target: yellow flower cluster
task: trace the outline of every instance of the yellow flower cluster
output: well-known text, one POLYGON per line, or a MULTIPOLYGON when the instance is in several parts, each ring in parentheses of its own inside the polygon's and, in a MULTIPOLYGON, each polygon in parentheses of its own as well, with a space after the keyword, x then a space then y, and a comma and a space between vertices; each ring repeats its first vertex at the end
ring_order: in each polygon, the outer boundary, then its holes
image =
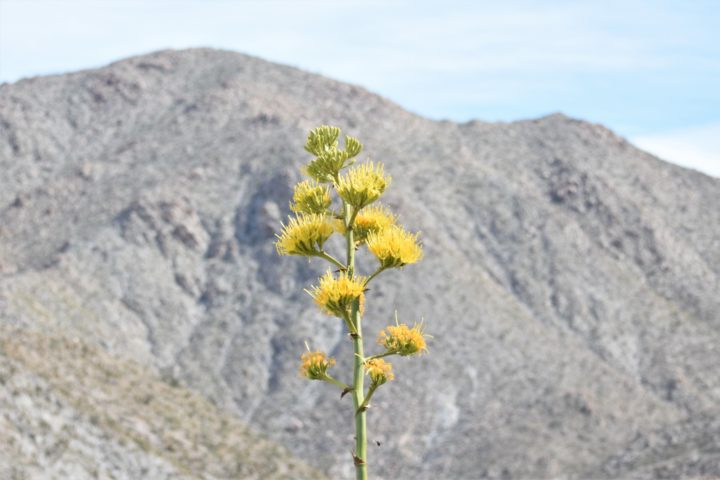
MULTIPOLYGON (((373 205, 360 211, 356 217, 353 224, 354 239, 356 243, 360 244, 365 242, 370 233, 382 231, 396 223, 396 216, 383 206, 379 205, 373 205)), ((341 219, 335 222, 337 232, 345 234, 346 230, 344 222, 341 219)))
POLYGON ((335 360, 332 358, 328 358, 324 352, 318 351, 307 351, 301 355, 300 375, 312 380, 324 380, 327 376, 327 369, 335 364, 335 360))
POLYGON ((377 341, 378 344, 384 346, 388 352, 396 353, 401 356, 407 356, 427 351, 426 341, 423 335, 422 325, 417 324, 410 328, 405 324, 400 324, 395 326, 389 326, 380 332, 377 341))
POLYGON ((370 359, 366 361, 364 366, 367 373, 370 377, 372 381, 376 386, 381 385, 390 380, 394 380, 394 375, 392 371, 392 365, 384 360, 382 359, 370 359))
POLYGON ((369 162, 353 168, 343 175, 336 184, 336 189, 340 197, 348 204, 357 210, 361 209, 378 199, 389 185, 391 181, 391 177, 384 175, 384 166, 380 163, 376 164, 369 162))
POLYGON ((418 234, 413 234, 409 233, 399 226, 394 225, 377 232, 369 233, 367 240, 368 249, 372 252, 379 261, 383 268, 400 267, 409 264, 415 263, 421 259, 423 254, 422 249, 418 241, 418 234))
POLYGON ((302 214, 297 217, 289 219, 288 226, 284 225, 276 243, 277 252, 281 255, 302 255, 306 256, 313 255, 320 253, 325 242, 334 232, 333 223, 328 217, 318 214, 302 214))
POLYGON ((319 286, 313 287, 313 290, 309 292, 322 311, 331 316, 346 317, 355 300, 359 298, 359 306, 361 314, 364 308, 364 287, 365 277, 357 276, 351 278, 344 272, 335 277, 328 271, 324 276, 321 277, 319 286))
POLYGON ((324 214, 331 205, 332 201, 330 194, 330 189, 326 186, 307 180, 297 184, 294 189, 293 201, 290 205, 290 209, 295 213, 316 214, 324 214))

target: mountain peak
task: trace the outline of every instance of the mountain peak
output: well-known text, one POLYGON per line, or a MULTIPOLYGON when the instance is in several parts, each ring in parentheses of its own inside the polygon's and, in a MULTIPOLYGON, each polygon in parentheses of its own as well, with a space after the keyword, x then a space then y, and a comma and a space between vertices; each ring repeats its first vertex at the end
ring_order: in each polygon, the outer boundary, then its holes
MULTIPOLYGON (((718 425, 701 420, 719 414, 718 402, 720 250, 717 246, 720 196, 720 181, 655 160, 603 127, 557 113, 539 119, 505 123, 432 121, 410 113, 366 89, 237 53, 211 49, 165 50, 120 61, 99 69, 24 80, 0 88, 0 322, 21 332, 78 340, 123 366, 129 359, 184 386, 236 420, 245 422, 333 478, 349 477, 351 428, 343 423, 349 405, 297 379, 297 360, 310 334, 341 362, 353 355, 341 324, 319 316, 302 291, 324 270, 316 263, 293 262, 276 256, 272 243, 307 155, 302 146, 310 128, 331 123, 362 140, 366 157, 383 162, 396 180, 384 199, 412 230, 422 230, 426 258, 400 279, 389 275, 368 293, 367 325, 374 331, 386 325, 395 309, 403 320, 422 318, 435 340, 419 364, 399 363, 389 398, 378 397, 369 420, 382 447, 372 451, 374 474, 387 478, 546 478, 567 476, 652 478, 654 464, 670 477, 717 475, 718 425)), ((20 443, 57 439, 44 430, 36 434, 14 422, 9 435, 20 443)), ((95 426, 98 436, 119 440, 122 436, 110 421, 95 426)), ((107 463, 97 452, 77 468, 88 473, 107 463)), ((169 457, 150 449, 139 455, 150 465, 169 457)), ((107 399, 109 415, 129 400, 119 396, 107 399)), ((130 458, 115 467, 127 477, 134 476, 130 458)), ((195 431, 191 417, 177 432, 195 431)), ((11 394, 8 385, 0 385, 0 401, 11 394)), ((13 462, 0 452, 0 470, 13 462)), ((220 457, 226 472, 236 459, 220 457)), ((0 330, 3 343, 13 342, 7 330, 0 330)))

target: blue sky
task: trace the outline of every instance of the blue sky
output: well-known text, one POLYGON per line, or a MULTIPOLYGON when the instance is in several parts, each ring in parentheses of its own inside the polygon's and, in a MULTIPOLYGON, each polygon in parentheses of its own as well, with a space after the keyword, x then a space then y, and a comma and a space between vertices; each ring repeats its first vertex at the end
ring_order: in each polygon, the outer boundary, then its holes
POLYGON ((507 121, 535 117, 557 111, 606 125, 638 145, 666 159, 720 176, 720 1, 512 1, 494 2, 360 1, 80 0, 0 0, 0 81, 12 82, 24 77, 99 66, 121 58, 163 48, 209 46, 237 50, 365 86, 415 112, 435 119, 507 121))

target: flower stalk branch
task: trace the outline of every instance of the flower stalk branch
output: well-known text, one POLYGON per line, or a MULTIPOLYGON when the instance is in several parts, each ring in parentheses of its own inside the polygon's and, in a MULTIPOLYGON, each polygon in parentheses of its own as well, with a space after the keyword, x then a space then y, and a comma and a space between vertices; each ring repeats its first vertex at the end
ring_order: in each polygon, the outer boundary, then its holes
POLYGON ((367 286, 370 282, 373 279, 381 273, 387 269, 387 267, 382 267, 382 266, 379 268, 365 280, 364 285, 367 286))
POLYGON ((358 408, 356 411, 356 416, 363 412, 364 412, 368 409, 370 405, 369 403, 371 398, 375 391, 376 391, 377 387, 373 383, 368 390, 367 394, 366 394, 362 404, 358 408))
POLYGON ((337 380, 329 375, 327 375, 323 380, 337 386, 342 390, 344 391, 348 390, 352 390, 352 387, 344 383, 337 380))
POLYGON ((322 258, 337 266, 341 271, 345 271, 347 270, 347 266, 346 265, 342 263, 331 255, 324 251, 321 251, 314 255, 320 258, 322 258))
POLYGON ((373 360, 378 359, 396 354, 398 352, 391 351, 387 351, 380 354, 373 355, 367 358, 366 361, 369 360, 373 360))

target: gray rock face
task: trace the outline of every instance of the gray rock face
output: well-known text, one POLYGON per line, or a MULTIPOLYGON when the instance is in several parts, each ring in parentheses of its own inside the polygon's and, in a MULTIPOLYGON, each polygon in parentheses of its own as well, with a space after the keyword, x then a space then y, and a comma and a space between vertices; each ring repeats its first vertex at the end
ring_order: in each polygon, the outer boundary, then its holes
MULTIPOLYGON (((398 379, 379 391, 369 415, 371 474, 376 478, 684 478, 720 476, 720 294, 720 180, 661 162, 601 126, 557 115, 507 124, 435 122, 416 116, 361 88, 234 53, 199 49, 160 52, 119 62, 102 69, 0 85, 0 317, 5 345, 17 342, 9 332, 77 339, 124 365, 127 358, 198 393, 218 407, 217 413, 248 424, 334 479, 351 477, 352 406, 329 386, 304 381, 297 376, 298 359, 306 339, 338 358, 337 371, 348 371, 353 350, 339 323, 318 313, 304 291, 326 267, 318 262, 276 256, 273 241, 301 167, 308 159, 301 146, 308 130, 326 122, 362 139, 369 157, 384 162, 394 181, 384 200, 410 229, 422 231, 426 257, 419 265, 383 275, 369 293, 365 323, 370 336, 391 321, 395 308, 403 322, 424 319, 433 338, 428 356, 394 363, 398 379)), ((85 445, 81 461, 66 455, 63 465, 29 464, 20 474, 81 470, 92 479, 91 464, 117 472, 117 478, 135 478, 142 469, 162 479, 178 467, 156 451, 125 447, 113 431, 84 422, 72 435, 85 445)), ((25 430, 7 420, 34 410, 57 418, 52 380, 32 378, 0 382, 4 435, 17 442, 62 441, 64 433, 25 430), (21 382, 26 400, 12 399, 21 382)), ((213 472, 194 469, 182 474, 206 478, 243 477, 242 471, 219 465, 213 472)), ((367 272, 373 263, 361 255, 367 272)))

